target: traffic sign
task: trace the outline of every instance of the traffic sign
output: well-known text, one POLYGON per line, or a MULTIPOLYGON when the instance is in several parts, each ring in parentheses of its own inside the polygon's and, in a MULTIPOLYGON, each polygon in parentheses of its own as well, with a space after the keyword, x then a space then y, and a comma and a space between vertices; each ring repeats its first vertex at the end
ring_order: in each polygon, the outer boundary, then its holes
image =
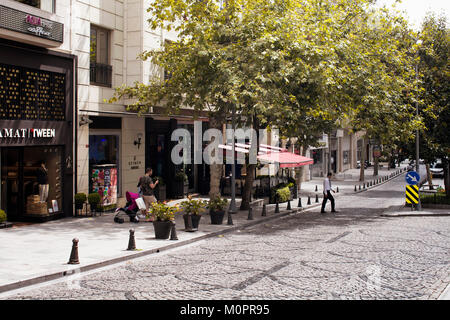
POLYGON ((419 202, 419 187, 416 185, 407 185, 406 188, 406 202, 410 204, 418 204, 419 202))
POLYGON ((407 183, 410 185, 414 185, 419 184, 420 180, 420 175, 418 173, 414 171, 411 171, 407 173, 405 178, 407 183))

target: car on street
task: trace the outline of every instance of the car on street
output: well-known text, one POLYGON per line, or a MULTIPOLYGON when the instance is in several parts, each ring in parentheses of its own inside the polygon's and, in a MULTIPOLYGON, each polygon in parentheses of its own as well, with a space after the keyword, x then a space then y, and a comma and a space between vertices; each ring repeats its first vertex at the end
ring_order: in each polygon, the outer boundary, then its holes
POLYGON ((441 161, 438 161, 434 163, 430 166, 430 172, 431 172, 433 177, 444 177, 444 173, 443 164, 441 161))

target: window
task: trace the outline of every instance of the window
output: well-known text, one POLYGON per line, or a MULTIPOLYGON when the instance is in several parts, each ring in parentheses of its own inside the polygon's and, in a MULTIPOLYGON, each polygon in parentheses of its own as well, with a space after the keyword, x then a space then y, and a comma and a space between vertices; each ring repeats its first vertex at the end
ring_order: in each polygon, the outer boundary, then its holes
POLYGON ((55 12, 55 0, 15 0, 15 1, 28 5, 38 8, 42 10, 47 11, 53 13, 55 12))
POLYGON ((110 64, 110 31, 95 26, 91 26, 90 53, 90 82, 94 84, 110 87, 112 86, 112 67, 110 64))

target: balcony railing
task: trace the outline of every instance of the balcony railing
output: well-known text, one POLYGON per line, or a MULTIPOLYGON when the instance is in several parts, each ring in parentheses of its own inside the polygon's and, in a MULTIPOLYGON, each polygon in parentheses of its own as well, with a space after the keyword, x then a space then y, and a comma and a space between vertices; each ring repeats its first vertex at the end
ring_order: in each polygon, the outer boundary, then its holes
POLYGON ((112 67, 113 66, 99 63, 92 63, 91 61, 90 66, 90 83, 97 85, 111 87, 112 85, 112 67))

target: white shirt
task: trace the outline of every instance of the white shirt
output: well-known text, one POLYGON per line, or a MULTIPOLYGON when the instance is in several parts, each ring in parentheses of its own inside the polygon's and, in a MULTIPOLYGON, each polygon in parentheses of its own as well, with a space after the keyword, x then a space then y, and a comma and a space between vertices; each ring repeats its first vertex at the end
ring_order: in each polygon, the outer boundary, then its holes
POLYGON ((328 177, 324 180, 323 185, 323 191, 325 195, 328 192, 326 191, 331 191, 331 182, 328 177))

